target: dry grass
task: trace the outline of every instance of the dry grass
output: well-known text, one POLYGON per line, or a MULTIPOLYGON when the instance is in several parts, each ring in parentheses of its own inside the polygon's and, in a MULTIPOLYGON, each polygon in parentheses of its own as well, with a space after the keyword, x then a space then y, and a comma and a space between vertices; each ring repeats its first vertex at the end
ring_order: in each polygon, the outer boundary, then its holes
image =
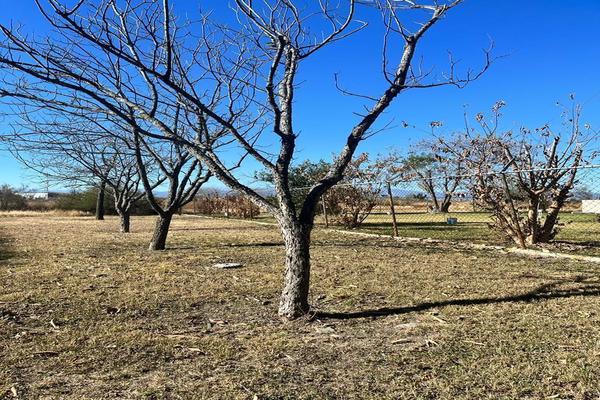
POLYGON ((0 218, 9 217, 71 217, 75 217, 90 216, 90 213, 74 210, 57 210, 39 211, 0 211, 0 218))
POLYGON ((132 235, 118 235, 116 218, 99 223, 90 218, 44 217, 0 218, 0 397, 26 399, 415 399, 502 399, 529 398, 594 399, 600 397, 600 272, 597 266, 571 261, 532 260, 494 253, 426 247, 319 232, 314 235, 312 303, 322 312, 314 320, 283 323, 275 316, 281 280, 282 247, 280 237, 274 228, 239 222, 188 217, 175 219, 168 252, 152 253, 145 250, 154 220, 150 218, 134 218, 132 235), (212 263, 237 260, 246 266, 236 270, 215 270, 212 263))

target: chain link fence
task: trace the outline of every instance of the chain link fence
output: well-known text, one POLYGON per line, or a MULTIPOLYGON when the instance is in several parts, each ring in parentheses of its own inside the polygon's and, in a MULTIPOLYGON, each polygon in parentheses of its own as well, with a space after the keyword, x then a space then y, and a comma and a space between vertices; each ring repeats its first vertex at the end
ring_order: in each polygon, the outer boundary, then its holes
MULTIPOLYGON (((324 198, 317 217, 317 223, 328 226, 337 226, 368 232, 402 237, 425 238, 492 244, 501 244, 506 241, 506 235, 493 227, 497 222, 491 209, 474 195, 472 181, 481 177, 477 175, 464 175, 456 177, 425 176, 392 184, 381 182, 337 186, 331 189, 324 198)), ((600 255, 600 165, 577 168, 575 182, 558 215, 556 243, 577 245, 589 248, 600 255)), ((522 193, 516 182, 516 173, 506 172, 501 174, 497 173, 485 177, 490 184, 498 184, 503 177, 514 184, 507 192, 516 206, 516 211, 526 220, 530 206, 527 193, 522 193)), ((552 206, 551 191, 542 194, 536 217, 543 222, 552 206)), ((565 173, 556 185, 564 183, 571 171, 560 171, 565 173)), ((529 172, 537 173, 542 170, 518 171, 527 177, 529 172)))
MULTIPOLYGON (((504 244, 507 240, 506 235, 494 226, 498 222, 493 211, 482 203, 473 192, 473 179, 479 179, 481 175, 466 175, 450 177, 429 175, 392 183, 378 182, 339 184, 328 191, 323 197, 318 207, 315 223, 319 226, 360 231, 399 237, 446 240, 488 244, 504 244)), ((577 168, 574 183, 558 214, 557 233, 552 241, 566 247, 572 245, 574 249, 586 249, 587 253, 600 255, 600 164, 577 168)), ((244 197, 232 192, 204 193, 188 208, 188 212, 236 218, 249 218, 267 221, 275 221, 272 217, 244 197)), ((512 187, 507 191, 520 217, 526 219, 530 208, 527 195, 519 189, 515 172, 486 174, 485 179, 491 185, 499 185, 503 177, 512 187)), ((541 221, 546 217, 553 203, 549 193, 568 179, 570 170, 565 170, 555 187, 542 195, 536 215, 541 221)), ((295 202, 299 204, 311 188, 293 189, 293 195, 299 199, 295 202)), ((530 172, 539 173, 545 170, 517 171, 528 178, 530 172)), ((273 195, 272 189, 266 188, 261 190, 265 196, 273 195)))

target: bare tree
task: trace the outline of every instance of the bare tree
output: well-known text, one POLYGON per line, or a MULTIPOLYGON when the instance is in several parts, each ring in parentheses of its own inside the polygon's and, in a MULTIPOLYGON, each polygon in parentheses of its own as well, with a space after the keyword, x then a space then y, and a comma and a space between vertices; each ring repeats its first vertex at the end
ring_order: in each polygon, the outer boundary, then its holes
POLYGON ((203 18, 199 35, 175 18, 169 0, 155 1, 102 1, 95 4, 83 1, 70 8, 52 0, 44 5, 35 0, 60 39, 35 42, 6 26, 1 27, 5 39, 0 64, 14 71, 11 94, 25 76, 39 84, 77 92, 84 101, 101 106, 126 120, 132 117, 121 112, 124 106, 131 109, 139 123, 137 129, 141 135, 175 142, 183 146, 229 187, 245 195, 275 216, 282 231, 286 249, 285 277, 279 312, 284 318, 295 318, 309 311, 310 241, 316 207, 322 195, 341 180, 360 142, 375 134, 374 124, 399 94, 409 89, 452 85, 461 87, 480 76, 490 65, 489 53, 482 69, 475 73, 469 71, 461 79, 454 74, 456 62, 451 59, 449 75, 436 79, 413 64, 416 48, 426 33, 462 1, 377 0, 369 3, 383 14, 384 30, 382 61, 385 89, 377 96, 360 95, 367 103, 365 111, 347 135, 346 143, 331 164, 330 168, 308 192, 301 204, 295 204, 289 183, 289 168, 295 152, 298 134, 294 128, 294 100, 299 70, 304 62, 325 47, 350 37, 366 25, 356 20, 358 1, 352 0, 340 4, 322 1, 301 8, 291 0, 235 1, 236 27, 226 27, 203 18), (249 186, 234 171, 246 157, 251 157, 273 174, 276 197, 274 202, 249 186), (157 112, 165 98, 176 100, 190 129, 177 132, 157 112), (262 136, 269 131, 279 142, 278 152, 265 147, 270 141, 262 136), (134 77, 138 85, 123 84, 123 77, 134 77), (410 18, 422 19, 416 24, 404 22, 410 18), (148 129, 149 124, 160 134, 148 129), (400 56, 392 62, 399 49, 400 56))
POLYGON ((57 156, 59 146, 55 139, 47 144, 41 137, 34 138, 34 133, 27 129, 39 124, 34 120, 29 108, 13 102, 8 105, 11 110, 2 112, 1 116, 9 121, 8 126, 12 125, 12 133, 9 128, 0 134, 0 144, 18 160, 35 173, 29 178, 43 184, 47 187, 59 185, 65 187, 74 189, 84 186, 97 189, 96 196, 95 219, 104 220, 105 213, 106 183, 93 173, 84 168, 65 154, 57 156), (20 129, 15 129, 20 123, 27 133, 23 133, 20 129), (37 163, 35 158, 40 158, 37 163))
MULTIPOLYGON (((116 209, 122 219, 121 224, 123 232, 128 232, 131 206, 142 197, 139 189, 143 187, 146 198, 158 217, 153 237, 149 246, 149 250, 164 250, 171 221, 174 213, 192 200, 199 189, 210 178, 210 173, 205 172, 199 162, 180 146, 172 142, 156 141, 140 136, 134 128, 123 124, 121 119, 108 120, 99 115, 94 116, 78 114, 76 108, 45 113, 43 122, 35 119, 35 115, 28 111, 32 106, 30 98, 19 106, 20 122, 14 124, 15 131, 10 142, 15 154, 27 165, 53 180, 73 184, 90 184, 90 177, 101 182, 101 188, 108 186, 115 196, 116 209), (162 198, 154 193, 165 181, 168 182, 166 198, 162 198), (22 128, 31 128, 25 134, 22 128), (40 152, 51 155, 45 157, 40 152)), ((103 202, 99 195, 97 203, 103 202)))
MULTIPOLYGON (((120 230, 124 233, 130 232, 130 218, 133 205, 145 195, 140 189, 141 179, 135 153, 126 141, 113 134, 121 128, 107 120, 94 117, 77 115, 72 113, 65 116, 62 112, 55 113, 48 111, 41 118, 37 118, 37 114, 30 112, 31 103, 21 103, 18 114, 18 120, 12 122, 13 131, 2 136, 12 152, 23 164, 48 180, 75 185, 92 185, 97 182, 109 188, 114 198, 115 209, 120 217, 120 230)), ((164 181, 166 177, 159 177, 152 187, 156 187, 164 181)))
POLYGON ((210 172, 204 171, 200 162, 191 156, 189 152, 174 143, 163 143, 153 144, 140 135, 135 135, 134 138, 136 158, 139 172, 148 201, 158 216, 153 236, 149 246, 149 250, 164 250, 166 246, 166 241, 173 215, 184 206, 193 200, 201 187, 210 177, 210 172), (168 183, 166 199, 158 199, 154 192, 155 185, 150 180, 147 166, 149 164, 158 166, 168 183), (143 157, 145 152, 147 156, 143 157))
MULTIPOLYGON (((116 209, 122 217, 122 228, 128 231, 130 206, 128 201, 136 202, 140 196, 138 189, 142 185, 150 205, 158 215, 155 231, 149 248, 153 250, 164 250, 169 229, 173 214, 193 199, 198 190, 210 178, 210 172, 177 141, 157 140, 154 127, 138 119, 130 103, 116 101, 109 96, 104 99, 89 95, 82 85, 74 89, 67 85, 48 86, 47 78, 41 78, 24 85, 22 80, 12 81, 7 77, 0 95, 10 99, 8 103, 19 121, 13 124, 17 133, 4 136, 20 154, 37 150, 49 150, 54 154, 65 152, 75 161, 74 168, 67 168, 62 157, 55 157, 60 168, 48 168, 52 165, 46 157, 43 161, 32 159, 27 160, 26 165, 41 164, 45 177, 80 185, 82 181, 81 165, 100 181, 97 203, 97 219, 103 218, 103 201, 105 186, 111 187, 117 203, 116 209), (115 192, 113 183, 105 180, 105 176, 96 163, 92 167, 82 152, 90 151, 94 160, 102 156, 102 150, 94 146, 98 140, 118 143, 121 148, 109 150, 128 158, 127 164, 117 163, 131 174, 131 186, 122 182, 123 176, 114 175, 124 192, 115 192), (163 200, 152 192, 168 180, 167 197, 163 200), (28 128, 32 131, 25 135, 19 132, 19 128, 28 128), (131 169, 132 161, 137 165, 137 175, 131 169)), ((136 89, 140 82, 119 68, 118 62, 111 60, 103 64, 100 59, 91 59, 85 74, 76 76, 81 79, 89 74, 114 86, 115 91, 110 93, 118 98, 129 96, 134 97, 141 105, 148 101, 143 92, 136 89)), ((159 100, 156 92, 152 106, 152 116, 174 132, 185 129, 187 121, 181 121, 180 108, 173 99, 164 93, 159 100)), ((196 142, 209 146, 210 140, 198 135, 196 142)), ((76 69, 74 54, 69 53, 69 66, 76 69)), ((45 50, 53 54, 55 50, 50 46, 45 50)))
POLYGON ((463 161, 458 157, 446 157, 442 152, 435 152, 434 146, 428 141, 424 141, 417 145, 406 157, 395 150, 386 155, 379 156, 376 164, 387 170, 388 180, 393 184, 398 184, 404 182, 416 182, 421 189, 428 195, 432 202, 431 211, 447 213, 452 203, 453 196, 460 186, 464 174, 463 161))
POLYGON ((585 145, 595 134, 587 124, 584 130, 580 125, 581 108, 577 104, 569 108, 563 113, 565 130, 561 133, 556 132, 547 124, 532 130, 523 127, 517 132, 500 130, 499 123, 504 102, 497 102, 492 109, 492 117, 487 119, 482 112, 475 116, 479 130, 472 128, 467 122, 466 131, 452 138, 439 138, 439 150, 462 160, 471 176, 469 180, 473 196, 480 206, 491 212, 494 218, 493 226, 505 234, 520 247, 550 242, 557 235, 559 215, 577 181, 578 168, 582 167, 585 145))
POLYGON ((98 185, 95 212, 95 216, 96 220, 104 220, 105 214, 106 182, 103 181, 98 185))

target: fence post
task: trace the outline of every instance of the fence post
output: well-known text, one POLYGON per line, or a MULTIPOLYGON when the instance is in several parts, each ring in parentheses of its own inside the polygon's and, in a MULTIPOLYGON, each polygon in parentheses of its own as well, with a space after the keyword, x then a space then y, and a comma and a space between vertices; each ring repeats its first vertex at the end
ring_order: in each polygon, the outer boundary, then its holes
POLYGON ((228 193, 226 193, 225 196, 225 217, 228 218, 229 218, 229 200, 228 193))
POLYGON ((398 229, 396 217, 395 212, 394 200, 391 187, 391 183, 387 181, 387 187, 388 195, 390 203, 390 210, 392 215, 393 229, 393 236, 396 237, 400 234, 398 234, 398 229))
POLYGON ((329 224, 327 211, 325 199, 325 195, 324 195, 321 200, 323 213, 324 214, 325 224, 326 228, 329 228, 329 224))

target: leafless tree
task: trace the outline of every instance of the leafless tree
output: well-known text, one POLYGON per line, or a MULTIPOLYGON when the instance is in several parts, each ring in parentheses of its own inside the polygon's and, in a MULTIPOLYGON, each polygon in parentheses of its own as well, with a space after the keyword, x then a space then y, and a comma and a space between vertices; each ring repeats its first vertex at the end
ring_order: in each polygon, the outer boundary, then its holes
POLYGON ((487 51, 482 69, 475 73, 468 70, 462 78, 455 74, 456 62, 451 59, 449 74, 436 78, 413 63, 417 46, 429 30, 462 1, 377 0, 361 6, 356 0, 341 3, 321 1, 301 6, 292 0, 269 0, 258 2, 235 0, 236 23, 230 28, 204 17, 197 31, 176 18, 169 1, 132 0, 88 2, 82 0, 72 7, 63 6, 58 0, 35 1, 55 30, 57 36, 46 41, 36 41, 7 26, 0 27, 5 37, 0 64, 13 71, 10 94, 36 83, 41 87, 59 87, 61 91, 76 91, 86 103, 102 107, 126 120, 132 117, 121 112, 124 106, 131 109, 138 123, 138 133, 156 139, 170 140, 183 146, 220 180, 273 214, 279 223, 286 247, 285 279, 279 310, 280 316, 292 319, 309 311, 310 240, 316 208, 322 195, 341 180, 359 144, 376 132, 374 125, 398 95, 409 89, 454 85, 460 87, 477 78, 488 68, 491 60, 487 51), (299 70, 305 61, 316 56, 324 47, 349 38, 367 25, 357 21, 357 12, 368 7, 377 7, 383 16, 384 30, 382 60, 385 89, 377 96, 359 95, 368 103, 327 172, 308 192, 301 204, 295 204, 289 183, 289 168, 295 152, 298 134, 294 127, 294 100, 299 70), (251 188, 235 170, 249 156, 273 173, 276 198, 275 203, 251 188), (177 100, 189 129, 177 132, 158 113, 165 98, 177 100), (279 149, 274 152, 269 137, 279 140, 279 149), (420 19, 419 24, 408 23, 413 19, 420 19), (29 82, 22 85, 24 75, 29 82))
MULTIPOLYGON (((112 133, 121 128, 109 121, 72 114, 65 115, 61 112, 56 113, 47 110, 41 119, 37 114, 30 112, 31 103, 19 105, 20 112, 15 115, 19 118, 12 121, 13 131, 3 135, 3 139, 15 156, 25 165, 46 179, 71 185, 89 185, 99 182, 104 186, 109 188, 114 198, 115 209, 119 215, 121 232, 128 233, 130 229, 130 216, 133 205, 145 195, 140 189, 141 180, 135 153, 128 143, 112 133)), ((160 176, 152 187, 160 185, 166 178, 160 176)))
POLYGON ((379 156, 376 164, 386 169, 389 182, 393 184, 401 184, 405 182, 415 182, 428 195, 432 202, 431 211, 436 212, 448 213, 453 197, 462 182, 464 171, 462 158, 456 157, 447 157, 444 153, 435 151, 435 145, 426 139, 413 148, 408 155, 404 155, 397 151, 393 151, 385 155, 379 156))
MULTIPOLYGON (((210 172, 177 141, 157 140, 152 126, 138 119, 131 105, 126 102, 110 101, 111 97, 99 99, 89 95, 82 87, 72 90, 66 85, 49 86, 46 78, 41 78, 27 84, 22 80, 10 81, 11 74, 7 74, 0 95, 11 99, 7 102, 18 121, 13 123, 15 133, 3 136, 21 155, 34 149, 51 151, 54 155, 66 152, 70 154, 73 168, 68 168, 60 155, 54 159, 59 168, 52 168, 48 158, 27 160, 27 165, 42 164, 45 177, 75 184, 89 183, 89 175, 82 174, 82 170, 88 171, 100 182, 97 204, 97 217, 102 215, 104 188, 112 183, 106 181, 97 167, 91 168, 82 151, 97 151, 91 157, 100 158, 102 149, 88 149, 84 142, 108 141, 121 144, 122 148, 109 150, 121 152, 123 157, 129 157, 126 168, 132 175, 135 199, 139 198, 138 187, 142 185, 149 203, 159 216, 149 248, 153 250, 164 250, 169 229, 173 214, 193 199, 198 190, 210 178, 210 172), (153 193, 168 181, 166 198, 162 199, 153 193), (129 170, 133 160, 137 166, 137 176, 129 170), (19 133, 20 128, 31 129, 27 135, 19 133), (74 151, 75 141, 79 147, 74 151), (79 129, 84 125, 88 129, 79 129)), ((139 82, 118 68, 118 64, 102 63, 100 59, 91 58, 86 73, 113 84, 116 96, 132 96, 141 104, 146 100, 142 91, 135 89, 139 82)), ((185 128, 187 121, 181 122, 180 108, 164 92, 160 101, 153 103, 153 117, 169 127, 174 133, 185 128)), ((116 207, 122 216, 122 226, 128 226, 129 216, 124 212, 131 207, 116 207)), ((123 201, 129 196, 119 197, 115 201, 123 201)), ((209 143, 199 136, 197 142, 209 143)), ((129 185, 122 185, 122 189, 129 189, 129 185)))
POLYGON ((511 130, 501 131, 499 123, 504 102, 498 102, 493 106, 491 119, 480 113, 474 116, 479 129, 472 128, 466 118, 466 131, 451 138, 440 138, 438 148, 447 155, 462 159, 470 176, 469 181, 473 195, 478 204, 492 213, 494 220, 493 226, 503 232, 520 247, 551 241, 558 232, 559 215, 577 181, 578 168, 584 163, 585 144, 597 134, 587 124, 582 128, 580 121, 581 107, 577 105, 567 108, 564 114, 563 132, 557 132, 548 124, 532 130, 522 127, 516 133, 511 130))
POLYGON ((164 250, 166 246, 166 241, 173 215, 184 206, 193 200, 201 187, 210 177, 210 173, 203 170, 201 163, 182 147, 172 143, 163 143, 151 144, 149 139, 140 135, 134 135, 134 146, 138 168, 148 201, 158 216, 153 236, 149 246, 149 250, 164 250), (166 178, 168 186, 166 199, 159 199, 154 193, 155 186, 149 177, 147 165, 156 165, 166 178))
MULTIPOLYGON (((45 111, 42 123, 31 110, 34 104, 31 97, 18 103, 19 122, 13 122, 14 134, 8 136, 14 153, 27 165, 42 173, 46 178, 78 185, 90 183, 90 177, 101 182, 101 186, 109 186, 116 194, 117 210, 124 220, 128 220, 127 212, 132 206, 127 204, 129 195, 132 204, 139 199, 138 187, 142 187, 150 206, 159 215, 149 250, 164 250, 171 221, 174 213, 192 200, 199 189, 210 178, 210 173, 203 170, 201 163, 180 146, 172 142, 157 141, 140 135, 134 126, 128 126, 119 118, 105 119, 101 114, 94 116, 79 114, 81 110, 74 106, 56 111, 45 111), (166 199, 153 193, 162 187, 163 182, 167 182, 166 199), (50 157, 40 156, 40 152, 49 153, 50 157), (132 192, 127 181, 134 183, 132 192), (121 189, 125 190, 124 197, 118 193, 121 189), (137 167, 137 172, 131 169, 132 164, 137 167), (98 143, 111 144, 102 146, 98 143), (122 206, 117 205, 125 200, 122 206)), ((99 195, 97 203, 103 202, 99 195)), ((123 220, 122 227, 128 225, 123 220)))
POLYGON ((30 179, 43 184, 47 187, 59 185, 63 187, 75 189, 85 186, 97 189, 96 197, 95 218, 99 220, 104 220, 105 213, 106 183, 93 173, 76 162, 65 154, 58 156, 58 145, 55 139, 48 144, 41 136, 34 139, 34 134, 28 128, 38 125, 33 116, 28 113, 30 109, 20 104, 2 102, 5 106, 8 105, 9 111, 3 111, 0 115, 7 123, 5 130, 0 135, 0 146, 12 153, 14 157, 30 169, 33 173, 30 179), (19 129, 15 130, 15 126, 20 124, 28 132, 26 133, 19 129))

